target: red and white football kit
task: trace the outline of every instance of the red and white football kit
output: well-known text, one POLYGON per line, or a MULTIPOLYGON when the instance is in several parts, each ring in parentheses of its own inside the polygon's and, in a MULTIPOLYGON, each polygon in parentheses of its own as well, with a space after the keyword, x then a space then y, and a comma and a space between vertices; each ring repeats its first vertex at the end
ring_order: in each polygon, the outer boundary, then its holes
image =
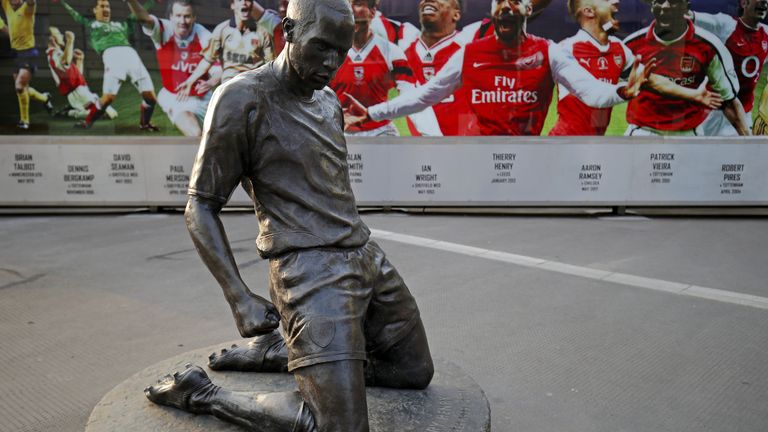
POLYGON ((372 21, 370 27, 373 33, 397 45, 404 50, 420 36, 420 30, 412 24, 408 22, 401 22, 391 19, 385 17, 381 12, 377 10, 372 21))
POLYGON ((412 113, 439 102, 460 88, 459 94, 465 98, 473 115, 473 119, 461 133, 475 135, 540 135, 547 112, 555 83, 561 83, 571 92, 591 106, 598 107, 610 107, 623 101, 617 91, 621 85, 612 85, 595 79, 558 45, 549 40, 527 34, 522 37, 517 47, 511 48, 498 41, 495 35, 474 42, 457 51, 439 73, 426 84, 385 103, 370 107, 367 112, 372 119, 394 118, 412 113))
MULTIPOLYGON (((726 101, 736 98, 739 86, 732 59, 726 48, 714 34, 693 25, 689 20, 687 31, 676 40, 666 41, 659 39, 654 32, 655 21, 648 27, 640 30, 627 37, 624 42, 636 57, 641 55, 645 59, 657 59, 654 73, 667 78, 681 86, 695 89, 708 77, 710 87, 726 101)), ((625 135, 674 133, 679 134, 698 135, 702 133, 698 128, 711 111, 691 101, 671 98, 649 91, 642 91, 640 95, 630 101, 627 110, 627 121, 630 125, 625 135)))
MULTIPOLYGON (((423 85, 433 78, 445 65, 448 61, 463 45, 457 40, 458 32, 454 31, 451 35, 446 36, 431 47, 427 47, 420 38, 413 42, 405 52, 406 57, 413 70, 417 83, 423 85)), ((467 116, 471 115, 464 99, 452 94, 432 107, 441 131, 444 136, 453 136, 458 135, 460 123, 467 120, 467 116)))
MULTIPOLYGON (((602 45, 585 30, 580 30, 575 35, 560 42, 561 46, 576 59, 583 68, 600 81, 612 84, 617 84, 624 73, 630 70, 634 61, 634 56, 618 38, 610 36, 607 44, 602 45)), ((593 108, 587 105, 572 94, 563 86, 559 84, 558 89, 557 122, 549 134, 553 136, 598 135, 604 135, 610 121, 612 108, 593 108)))
MULTIPOLYGON (((76 118, 85 118, 88 114, 90 106, 99 106, 99 99, 97 95, 90 90, 84 76, 77 66, 74 61, 68 64, 64 64, 64 51, 60 48, 48 48, 46 52, 47 61, 60 94, 67 97, 68 104, 72 109, 67 111, 67 115, 76 118)), ((115 118, 118 112, 111 106, 107 108, 106 113, 109 118, 115 118)))
MULTIPOLYGON (((712 33, 720 39, 725 45, 732 57, 739 84, 739 90, 738 97, 742 104, 746 113, 750 114, 754 105, 754 93, 761 73, 768 57, 768 26, 762 23, 756 28, 749 27, 740 19, 721 13, 715 15, 697 12, 694 16, 694 24, 712 33)), ((714 136, 737 135, 736 131, 721 111, 712 112, 702 126, 705 134, 714 136)), ((751 124, 752 116, 748 115, 748 120, 751 124)))
POLYGON ((212 34, 200 24, 194 24, 189 36, 184 39, 176 37, 173 31, 172 23, 166 19, 158 19, 155 15, 150 15, 154 22, 153 29, 143 28, 144 33, 150 36, 156 49, 157 59, 163 86, 158 95, 158 102, 171 120, 175 123, 178 115, 182 112, 191 112, 201 119, 204 117, 211 95, 210 91, 200 92, 197 84, 210 78, 207 74, 191 87, 189 97, 184 103, 177 100, 175 92, 176 88, 190 77, 204 57, 202 52, 209 42, 212 34))
MULTIPOLYGON (((367 44, 361 49, 350 48, 344 61, 329 85, 336 93, 342 104, 346 105, 346 92, 366 106, 372 105, 387 101, 390 89, 397 88, 401 93, 413 90, 416 81, 412 70, 402 50, 396 45, 373 33, 367 44)), ((397 131, 389 119, 377 121, 369 120, 348 130, 347 133, 360 133, 364 135, 397 135, 397 131)), ((434 114, 431 114, 434 124, 434 114)))

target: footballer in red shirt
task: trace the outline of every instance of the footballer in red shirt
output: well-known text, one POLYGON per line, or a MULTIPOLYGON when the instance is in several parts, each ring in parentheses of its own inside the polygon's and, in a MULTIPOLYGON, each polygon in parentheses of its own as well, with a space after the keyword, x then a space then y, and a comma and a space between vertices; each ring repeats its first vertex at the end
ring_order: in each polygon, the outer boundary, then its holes
MULTIPOLYGON (((614 15, 618 10, 619 0, 568 0, 568 10, 581 27, 575 35, 560 42, 561 46, 576 59, 583 68, 600 81, 612 84, 618 83, 622 75, 629 72, 634 62, 634 56, 619 39, 608 34, 618 29, 618 22, 614 15)), ((592 108, 573 95, 564 86, 558 85, 557 122, 548 135, 604 135, 611 119, 612 108, 592 108)))
MULTIPOLYGON (((412 67, 417 82, 421 85, 425 84, 437 74, 449 60, 464 45, 459 39, 459 33, 456 29, 456 25, 461 16, 461 0, 420 0, 419 5, 419 13, 422 30, 419 38, 415 41, 404 51, 409 63, 412 67)), ((432 107, 441 131, 444 136, 454 136, 459 134, 460 125, 466 122, 469 111, 469 107, 455 93, 450 95, 432 107)))
MULTIPOLYGON (((739 85, 730 53, 715 35, 695 26, 686 17, 688 10, 688 0, 651 0, 651 11, 655 19, 649 27, 640 30, 627 37, 624 42, 636 56, 657 59, 656 73, 683 87, 697 88, 708 80, 711 88, 721 96, 723 112, 741 135, 749 134, 742 105, 738 98, 739 85)), ((653 135, 664 134, 687 135, 703 135, 700 126, 711 110, 689 101, 675 99, 653 92, 643 92, 629 103, 627 110, 627 121, 629 125, 625 135, 653 135)))
POLYGON ((211 89, 218 83, 221 72, 220 66, 208 71, 200 77, 190 89, 189 94, 179 98, 176 89, 194 73, 203 59, 202 52, 210 41, 211 33, 196 21, 196 12, 189 0, 172 0, 169 19, 162 19, 150 14, 139 5, 135 9, 145 34, 150 37, 156 49, 157 59, 162 81, 162 88, 158 94, 158 101, 161 107, 173 124, 186 136, 200 136, 202 123, 211 97, 211 89))
POLYGON ((652 68, 634 68, 626 85, 604 83, 593 77, 559 46, 551 41, 528 34, 525 30, 527 18, 533 13, 531 0, 493 0, 492 11, 494 35, 476 41, 457 51, 439 73, 427 83, 388 102, 366 108, 357 104, 348 110, 347 122, 354 123, 366 118, 378 120, 406 115, 437 103, 458 89, 469 105, 473 118, 467 125, 466 135, 540 135, 550 102, 555 83, 561 83, 571 92, 591 106, 600 108, 612 106, 637 95, 652 68))
MULTIPOLYGON (((396 88, 401 92, 412 90, 416 81, 412 70, 403 52, 398 46, 375 34, 370 27, 375 15, 375 0, 350 0, 355 18, 355 31, 353 45, 329 86, 335 91, 343 107, 351 100, 356 100, 363 104, 370 105, 387 102, 390 89, 396 88)), ((358 124, 346 126, 345 133, 350 135, 367 136, 398 136, 397 130, 389 119, 374 120, 369 119, 358 124)), ((420 113, 415 113, 410 117, 418 131, 428 135, 440 135, 434 113, 430 109, 420 113)))
MULTIPOLYGON (((74 33, 68 31, 63 35, 57 27, 51 26, 49 30, 48 47, 46 51, 46 58, 54 80, 61 95, 66 96, 69 105, 55 114, 64 115, 79 119, 85 119, 91 110, 98 110, 100 106, 99 97, 91 91, 82 72, 84 61, 84 53, 78 49, 74 49, 74 33)), ((117 111, 109 105, 106 110, 106 115, 111 119, 117 117, 117 111)))
MULTIPOLYGON (((739 87, 738 97, 747 115, 747 122, 751 123, 752 118, 751 114, 754 105, 755 89, 768 57, 768 26, 762 23, 768 13, 768 0, 741 0, 739 17, 735 18, 722 13, 712 14, 697 12, 693 14, 694 24, 711 32, 723 42, 733 58, 735 71, 738 77, 739 87)), ((705 121, 702 127, 706 135, 716 136, 737 135, 735 130, 725 116, 722 111, 713 111, 705 121)), ((766 120, 761 118, 761 123, 766 120)))

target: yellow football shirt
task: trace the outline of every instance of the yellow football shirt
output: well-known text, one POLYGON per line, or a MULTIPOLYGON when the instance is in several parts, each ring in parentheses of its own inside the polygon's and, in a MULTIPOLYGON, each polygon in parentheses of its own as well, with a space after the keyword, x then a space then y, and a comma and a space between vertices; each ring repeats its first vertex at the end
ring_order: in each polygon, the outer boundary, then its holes
POLYGON ((24 1, 15 11, 8 0, 2 0, 2 7, 5 12, 12 50, 24 50, 34 48, 35 46, 34 26, 35 20, 36 4, 31 6, 24 1))

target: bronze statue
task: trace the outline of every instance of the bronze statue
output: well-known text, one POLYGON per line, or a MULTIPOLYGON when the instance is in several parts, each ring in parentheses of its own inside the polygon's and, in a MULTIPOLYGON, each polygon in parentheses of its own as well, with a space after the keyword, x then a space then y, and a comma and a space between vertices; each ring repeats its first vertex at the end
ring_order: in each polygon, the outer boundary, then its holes
POLYGON ((201 258, 222 287, 242 337, 258 336, 245 347, 236 347, 211 356, 209 366, 214 369, 292 372, 299 391, 255 395, 228 391, 213 384, 201 368, 193 366, 169 376, 144 391, 151 401, 194 413, 209 414, 256 431, 298 431, 349 432, 368 431, 365 385, 423 390, 433 377, 433 365, 424 329, 415 300, 378 245, 369 239, 370 231, 360 219, 349 180, 342 110, 336 95, 327 86, 352 46, 354 20, 349 0, 292 0, 283 23, 287 45, 278 58, 256 70, 245 72, 218 89, 212 98, 190 184, 186 223, 201 258), (249 184, 260 228, 256 244, 260 255, 269 259, 271 303, 251 292, 240 276, 218 213, 242 179, 249 184), (285 340, 276 329, 281 322, 285 340))

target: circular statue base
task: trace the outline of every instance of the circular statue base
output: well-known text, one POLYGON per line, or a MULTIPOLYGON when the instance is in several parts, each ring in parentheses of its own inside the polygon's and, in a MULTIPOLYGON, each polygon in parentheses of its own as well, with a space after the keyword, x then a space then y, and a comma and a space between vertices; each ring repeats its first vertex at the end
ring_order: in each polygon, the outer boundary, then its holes
MULTIPOLYGON (((367 397, 371 432, 400 432, 451 431, 482 432, 490 431, 490 410, 488 402, 481 388, 457 366, 444 360, 436 359, 434 380, 426 390, 397 390, 381 388, 367 388, 367 397)), ((223 422, 212 416, 189 414, 179 410, 154 404, 145 397, 143 389, 168 373, 184 370, 186 362, 204 366, 210 353, 235 343, 241 344, 243 340, 239 340, 193 351, 162 361, 139 372, 117 386, 104 396, 92 412, 86 426, 86 432, 132 431, 137 432, 175 431, 198 432, 222 431, 240 432, 244 429, 223 422)), ((293 375, 270 373, 217 372, 204 367, 214 383, 230 390, 260 392, 284 391, 296 389, 293 375)))

